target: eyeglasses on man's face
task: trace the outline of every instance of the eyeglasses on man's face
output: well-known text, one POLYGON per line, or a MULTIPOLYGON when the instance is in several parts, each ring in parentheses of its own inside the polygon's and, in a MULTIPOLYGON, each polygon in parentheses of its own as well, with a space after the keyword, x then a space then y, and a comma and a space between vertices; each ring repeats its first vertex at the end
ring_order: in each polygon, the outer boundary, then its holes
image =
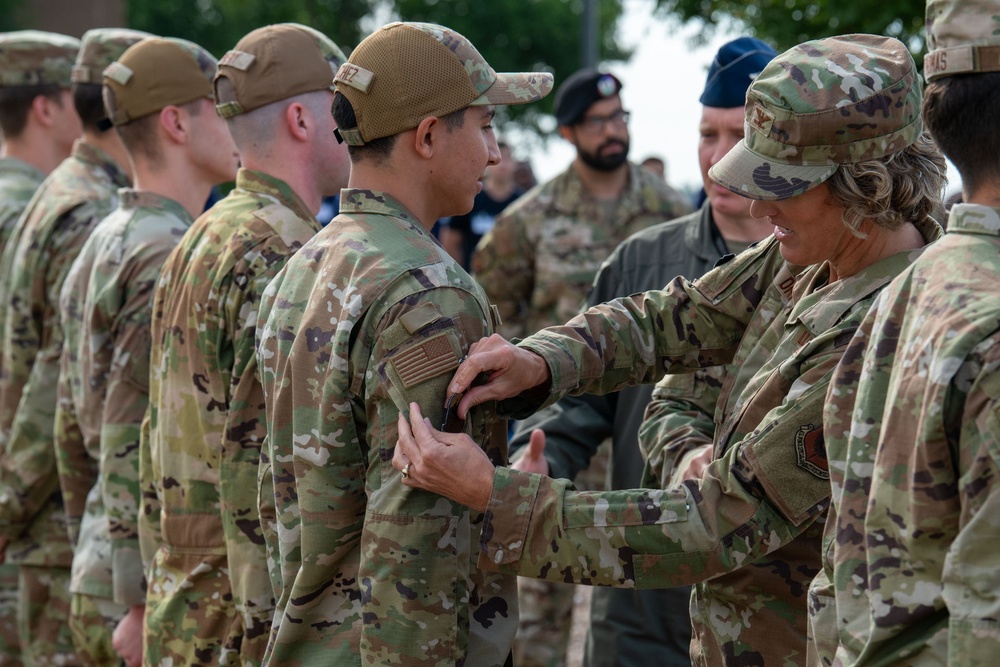
POLYGON ((607 124, 620 128, 625 126, 628 122, 630 117, 630 112, 620 109, 608 115, 588 115, 583 117, 578 124, 581 129, 585 132, 593 134, 601 132, 607 124))

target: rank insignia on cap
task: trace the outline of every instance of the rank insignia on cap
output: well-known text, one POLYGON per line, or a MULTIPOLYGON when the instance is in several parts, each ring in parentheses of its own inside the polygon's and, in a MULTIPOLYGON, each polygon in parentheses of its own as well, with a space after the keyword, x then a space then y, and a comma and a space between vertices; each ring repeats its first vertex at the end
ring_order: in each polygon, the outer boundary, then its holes
POLYGON ((830 479, 829 470, 822 427, 810 423, 799 427, 795 435, 795 442, 798 465, 805 470, 817 477, 823 479, 830 479))
POLYGON ((774 114, 766 109, 758 103, 753 106, 753 110, 748 119, 748 124, 762 134, 769 135, 774 119, 774 114))
POLYGON ((598 93, 603 97, 609 97, 613 95, 617 92, 617 86, 614 77, 608 74, 605 74, 598 79, 597 84, 598 93))

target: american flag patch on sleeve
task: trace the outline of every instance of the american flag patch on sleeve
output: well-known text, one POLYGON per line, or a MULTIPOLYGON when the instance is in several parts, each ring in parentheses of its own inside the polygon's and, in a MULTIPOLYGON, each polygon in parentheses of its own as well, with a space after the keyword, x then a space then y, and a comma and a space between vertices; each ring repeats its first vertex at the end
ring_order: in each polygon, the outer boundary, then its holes
POLYGON ((446 333, 441 333, 394 356, 390 362, 407 389, 459 367, 460 359, 446 333))

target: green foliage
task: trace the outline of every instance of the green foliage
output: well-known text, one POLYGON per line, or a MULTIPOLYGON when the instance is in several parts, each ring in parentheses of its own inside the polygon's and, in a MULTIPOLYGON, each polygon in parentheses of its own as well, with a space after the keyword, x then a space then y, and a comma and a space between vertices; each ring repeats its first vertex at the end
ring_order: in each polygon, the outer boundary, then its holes
MULTIPOLYGON (((584 0, 156 0, 125 0, 127 26, 160 35, 182 37, 198 43, 219 57, 250 30, 271 23, 292 21, 309 25, 329 35, 348 54, 363 37, 362 20, 380 8, 380 16, 389 12, 403 20, 432 22, 447 25, 469 38, 497 71, 552 71, 559 82, 580 67, 584 0)), ((630 55, 616 40, 616 31, 622 12, 622 0, 598 0, 599 24, 599 59, 604 60, 624 60, 630 55)), ((499 110, 497 125, 501 127, 513 122, 531 134, 542 134, 539 121, 552 110, 552 96, 541 103, 499 110)), ((0 7, 3 3, 22 0, 0 0, 0 7)))
POLYGON ((780 51, 807 40, 849 33, 864 33, 888 35, 900 39, 916 54, 923 49, 924 3, 911 0, 719 0, 655 0, 659 13, 675 15, 683 21, 702 20, 709 28, 732 21, 752 34, 771 43, 780 51))
POLYGON ((161 0, 153 2, 146 0, 125 0, 126 22, 129 27, 147 31, 154 34, 188 39, 204 47, 215 55, 220 56, 230 49, 249 31, 265 25, 283 22, 295 22, 310 26, 331 37, 348 54, 363 36, 359 25, 362 18, 370 13, 377 0, 161 0))
MULTIPOLYGON (((557 84, 581 67, 583 4, 582 0, 394 0, 395 8, 402 20, 434 22, 453 28, 468 38, 496 71, 549 71, 554 73, 557 84)), ((599 60, 622 60, 631 55, 616 41, 616 29, 623 10, 621 0, 599 0, 599 60)), ((526 129, 540 132, 538 122, 542 115, 552 113, 553 95, 538 103, 502 109, 497 122, 501 127, 512 120, 526 129)))

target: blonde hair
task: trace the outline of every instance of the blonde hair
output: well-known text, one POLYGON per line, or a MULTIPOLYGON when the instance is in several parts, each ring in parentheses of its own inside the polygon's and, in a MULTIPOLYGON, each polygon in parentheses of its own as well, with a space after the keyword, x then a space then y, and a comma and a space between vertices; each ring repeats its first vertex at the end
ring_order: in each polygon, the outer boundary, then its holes
POLYGON ((889 230, 894 230, 906 223, 920 221, 931 216, 932 212, 941 209, 941 197, 946 181, 947 167, 943 156, 928 135, 924 132, 915 142, 903 150, 887 157, 840 166, 827 182, 832 197, 844 207, 843 222, 859 239, 867 236, 859 229, 864 219, 870 219, 873 223, 889 230))

